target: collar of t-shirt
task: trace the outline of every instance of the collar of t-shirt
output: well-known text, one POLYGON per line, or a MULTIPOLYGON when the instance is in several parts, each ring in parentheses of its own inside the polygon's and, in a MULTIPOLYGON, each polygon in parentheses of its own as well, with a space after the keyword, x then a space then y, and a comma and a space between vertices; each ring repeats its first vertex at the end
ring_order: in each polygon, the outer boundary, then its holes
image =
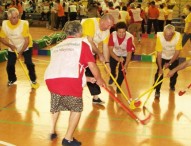
POLYGON ((119 45, 124 41, 125 37, 121 38, 117 36, 118 41, 119 45))

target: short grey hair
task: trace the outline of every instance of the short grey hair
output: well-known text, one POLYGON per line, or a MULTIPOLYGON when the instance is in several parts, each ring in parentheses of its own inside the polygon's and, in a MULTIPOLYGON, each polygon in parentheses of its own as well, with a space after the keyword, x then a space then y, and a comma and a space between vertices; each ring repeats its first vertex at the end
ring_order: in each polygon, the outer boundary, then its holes
POLYGON ((67 35, 74 35, 78 33, 82 33, 82 26, 80 22, 76 20, 72 21, 69 21, 65 23, 63 30, 66 34, 67 35))
POLYGON ((114 18, 111 14, 107 13, 105 14, 100 18, 103 20, 110 20, 114 22, 114 18))
POLYGON ((7 12, 8 19, 9 18, 11 18, 13 13, 15 12, 16 13, 19 15, 19 13, 18 9, 14 8, 9 8, 7 12))
POLYGON ((168 31, 167 30, 172 32, 173 34, 175 31, 175 26, 174 26, 170 24, 169 24, 164 27, 164 31, 168 31))

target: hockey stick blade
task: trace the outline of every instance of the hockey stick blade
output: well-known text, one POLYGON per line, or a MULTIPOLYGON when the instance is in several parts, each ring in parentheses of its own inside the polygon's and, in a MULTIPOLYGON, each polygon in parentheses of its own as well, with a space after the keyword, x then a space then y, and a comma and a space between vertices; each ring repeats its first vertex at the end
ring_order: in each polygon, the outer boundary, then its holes
POLYGON ((144 125, 148 124, 150 122, 152 114, 150 113, 146 119, 142 120, 140 120, 141 124, 144 125))
POLYGON ((179 93, 179 96, 181 96, 186 93, 189 88, 190 90, 191 85, 190 83, 184 91, 179 91, 178 95, 179 93))
POLYGON ((104 87, 103 87, 109 94, 117 103, 119 103, 120 106, 127 112, 130 117, 134 119, 137 123, 141 123, 141 124, 145 125, 149 122, 151 118, 151 114, 149 114, 149 115, 146 119, 142 120, 137 116, 128 108, 116 97, 115 96, 110 90, 104 87))
POLYGON ((185 91, 179 91, 178 95, 181 96, 187 92, 185 91))

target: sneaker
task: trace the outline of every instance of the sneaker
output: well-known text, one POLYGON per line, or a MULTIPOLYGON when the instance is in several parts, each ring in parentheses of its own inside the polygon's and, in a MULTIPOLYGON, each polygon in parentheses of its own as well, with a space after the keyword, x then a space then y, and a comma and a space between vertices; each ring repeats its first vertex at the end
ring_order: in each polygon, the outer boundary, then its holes
POLYGON ((66 140, 65 137, 62 141, 62 146, 81 146, 81 142, 80 142, 74 138, 73 137, 73 141, 66 140))
POLYGON ((113 80, 111 78, 108 83, 110 86, 113 82, 113 80))
POLYGON ((31 80, 32 84, 37 84, 37 82, 36 81, 32 81, 31 80))
POLYGON ((155 97, 159 97, 158 98, 160 97, 160 92, 155 91, 157 92, 155 92, 155 97))
POLYGON ((12 81, 8 81, 7 85, 10 86, 14 84, 15 81, 16 83, 16 80, 12 81))
POLYGON ((57 134, 56 133, 52 133, 50 136, 50 140, 55 140, 53 139, 57 138, 57 134))
POLYGON ((102 101, 99 97, 98 99, 93 99, 93 104, 100 104, 101 105, 105 103, 106 102, 102 101))

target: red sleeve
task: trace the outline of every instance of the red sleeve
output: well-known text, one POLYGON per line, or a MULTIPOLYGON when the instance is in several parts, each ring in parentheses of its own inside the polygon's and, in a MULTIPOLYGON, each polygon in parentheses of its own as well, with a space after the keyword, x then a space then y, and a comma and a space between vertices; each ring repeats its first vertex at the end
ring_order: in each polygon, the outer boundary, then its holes
POLYGON ((145 19, 145 11, 143 10, 141 10, 141 18, 145 19))
POLYGON ((129 52, 135 51, 135 48, 132 41, 132 37, 128 39, 127 42, 127 49, 126 47, 128 53, 129 52))
POLYGON ((133 15, 131 10, 127 11, 129 12, 129 16, 132 17, 132 15, 133 15))
POLYGON ((88 62, 95 62, 95 60, 92 53, 88 44, 84 42, 82 42, 82 49, 80 59, 80 63, 84 65, 86 68, 88 64, 88 62))
POLYGON ((114 46, 113 38, 113 34, 110 34, 108 45, 109 46, 114 46))

